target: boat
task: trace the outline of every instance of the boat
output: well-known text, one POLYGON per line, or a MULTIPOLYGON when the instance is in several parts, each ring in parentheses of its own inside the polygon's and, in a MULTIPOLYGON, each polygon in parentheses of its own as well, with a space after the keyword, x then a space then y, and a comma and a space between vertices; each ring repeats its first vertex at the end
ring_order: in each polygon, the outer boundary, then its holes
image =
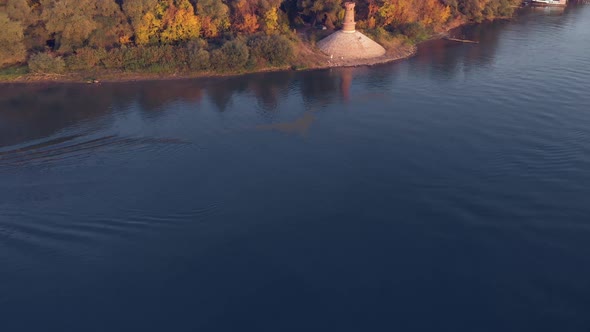
POLYGON ((531 5, 536 6, 557 6, 562 7, 567 5, 568 0, 531 0, 531 5))

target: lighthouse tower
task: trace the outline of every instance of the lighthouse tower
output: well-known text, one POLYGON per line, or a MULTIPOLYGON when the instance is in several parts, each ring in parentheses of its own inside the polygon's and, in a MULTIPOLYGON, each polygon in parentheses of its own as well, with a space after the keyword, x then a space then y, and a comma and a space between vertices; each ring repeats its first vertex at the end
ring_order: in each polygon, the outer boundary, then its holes
POLYGON ((354 33, 355 31, 355 26, 356 24, 354 20, 354 11, 355 3, 353 2, 346 2, 344 3, 345 9, 345 13, 342 31, 348 33, 354 33))
POLYGON ((325 54, 339 62, 351 60, 365 59, 369 59, 383 56, 387 52, 383 47, 365 35, 355 29, 354 11, 355 3, 351 1, 344 2, 345 12, 342 30, 337 31, 321 40, 317 44, 318 48, 325 54))

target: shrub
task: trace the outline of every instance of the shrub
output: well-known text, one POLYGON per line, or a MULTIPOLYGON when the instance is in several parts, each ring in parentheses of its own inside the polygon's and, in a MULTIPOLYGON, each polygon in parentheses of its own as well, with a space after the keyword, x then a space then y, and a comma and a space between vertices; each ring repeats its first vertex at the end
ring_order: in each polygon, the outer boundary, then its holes
POLYGON ((190 53, 189 54, 189 67, 194 70, 206 70, 210 69, 211 65, 210 60, 210 53, 207 51, 203 49, 199 49, 190 53))
POLYGON ((124 65, 124 55, 126 48, 115 48, 108 51, 107 56, 103 59, 102 60, 102 64, 108 69, 122 69, 124 65))
POLYGON ((426 40, 430 37, 431 33, 426 27, 419 23, 410 23, 400 27, 400 31, 412 41, 415 42, 420 42, 426 40))
POLYGON ((259 35, 251 38, 248 42, 252 58, 260 58, 265 60, 270 64, 274 66, 282 65, 288 62, 288 60, 293 56, 293 48, 290 41, 286 37, 279 35, 270 35, 272 36, 259 35))
POLYGON ((184 66, 187 61, 183 51, 177 49, 171 45, 162 45, 158 46, 123 47, 118 49, 113 49, 108 52, 108 56, 104 58, 102 62, 106 68, 113 69, 123 69, 133 71, 144 70, 160 72, 170 71, 180 67, 184 66))
POLYGON ((132 47, 123 49, 123 68, 126 70, 136 71, 145 68, 150 64, 156 60, 158 60, 155 55, 151 47, 146 47, 140 46, 138 47, 132 47))
POLYGON ((128 49, 126 55, 125 68, 133 70, 142 69, 148 69, 149 71, 164 72, 174 70, 178 65, 177 60, 175 55, 176 51, 175 47, 171 45, 161 45, 157 46, 151 46, 139 47, 128 49))
POLYGON ((186 49, 179 53, 184 53, 186 56, 186 61, 190 69, 195 70, 207 70, 211 68, 210 61, 210 53, 206 50, 207 42, 199 39, 200 40, 194 40, 186 44, 185 48, 186 49))
POLYGON ((309 43, 315 46, 317 42, 325 38, 330 35, 334 31, 326 30, 319 30, 315 29, 310 32, 308 37, 309 43))
POLYGON ((87 48, 78 49, 75 53, 65 59, 66 65, 69 70, 86 70, 94 68, 99 65, 101 61, 107 57, 107 53, 105 49, 95 49, 87 47, 87 48))
POLYGON ((7 79, 15 78, 26 74, 30 72, 28 66, 24 65, 19 65, 15 66, 7 67, 0 69, 0 81, 7 79))
POLYGON ((66 67, 64 59, 60 56, 55 57, 50 54, 46 53, 38 53, 33 55, 29 58, 28 65, 31 72, 40 73, 63 73, 66 67))
POLYGON ((234 40, 225 43, 221 48, 213 51, 211 61, 215 69, 223 71, 226 70, 232 70, 243 69, 247 63, 249 58, 249 51, 247 45, 243 42, 239 40, 234 40))

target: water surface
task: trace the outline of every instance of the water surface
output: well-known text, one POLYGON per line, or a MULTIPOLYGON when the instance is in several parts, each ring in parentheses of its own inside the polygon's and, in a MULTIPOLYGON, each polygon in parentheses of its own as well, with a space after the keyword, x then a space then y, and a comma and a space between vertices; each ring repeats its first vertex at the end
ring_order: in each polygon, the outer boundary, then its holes
POLYGON ((515 20, 466 28, 456 34, 480 41, 477 45, 435 40, 422 46, 418 55, 410 60, 374 67, 260 74, 234 78, 89 85, 2 85, 0 94, 0 331, 586 331, 590 331, 590 11, 589 5, 559 10, 527 12, 515 20))

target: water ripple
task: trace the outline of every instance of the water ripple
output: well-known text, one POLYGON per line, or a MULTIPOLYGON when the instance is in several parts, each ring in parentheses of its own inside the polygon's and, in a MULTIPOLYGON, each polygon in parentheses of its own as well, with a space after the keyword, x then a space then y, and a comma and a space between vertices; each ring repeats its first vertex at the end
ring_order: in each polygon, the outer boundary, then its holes
POLYGON ((186 231, 187 224, 197 225, 211 217, 220 211, 222 205, 217 202, 207 204, 169 213, 163 211, 157 212, 152 212, 144 210, 124 210, 107 215, 86 215, 79 213, 72 214, 66 211, 11 211, 5 210, 0 213, 0 242, 13 247, 43 249, 48 249, 52 252, 76 255, 75 251, 82 247, 90 247, 110 239, 123 238, 127 239, 149 233, 160 233, 164 231, 186 231))
POLYGON ((132 148, 136 151, 143 149, 149 150, 158 147, 174 145, 176 146, 190 144, 186 141, 170 138, 127 137, 123 137, 116 135, 109 135, 93 138, 80 135, 67 136, 49 139, 44 141, 9 149, 0 150, 0 167, 15 167, 37 165, 41 165, 49 163, 62 163, 70 159, 77 161, 82 160, 90 156, 99 151, 110 149, 123 150, 132 148))

